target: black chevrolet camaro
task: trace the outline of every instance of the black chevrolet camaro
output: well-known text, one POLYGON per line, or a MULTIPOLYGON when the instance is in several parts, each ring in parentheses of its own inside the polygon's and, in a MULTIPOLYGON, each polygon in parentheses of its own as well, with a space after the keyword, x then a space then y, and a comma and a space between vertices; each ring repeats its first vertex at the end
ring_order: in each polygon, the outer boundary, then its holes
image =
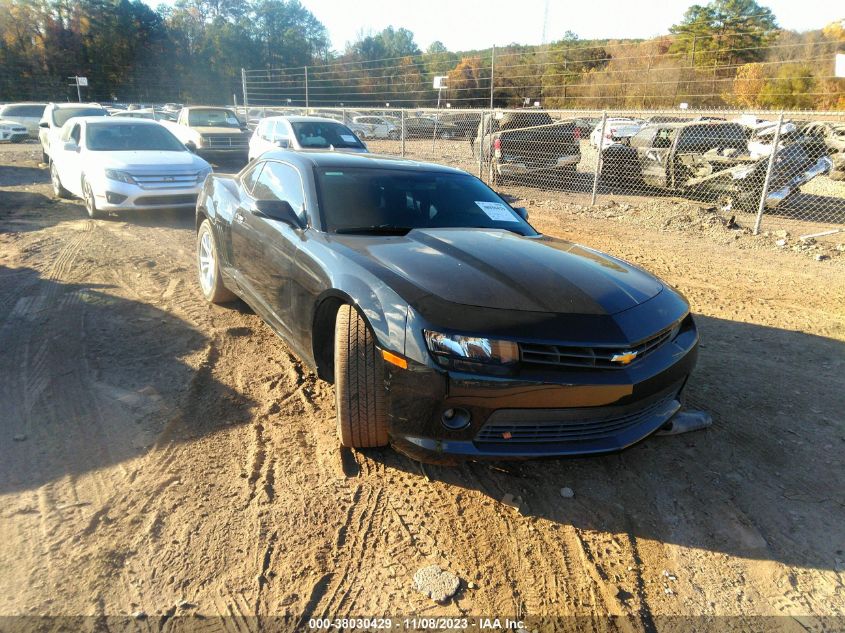
POLYGON ((698 335, 685 298, 655 277, 621 260, 574 243, 538 234, 528 223, 526 211, 514 208, 477 178, 449 167, 373 155, 336 151, 268 151, 237 175, 209 175, 197 203, 199 284, 207 300, 217 303, 242 297, 320 378, 335 383, 339 442, 352 447, 392 446, 416 458, 502 458, 596 454, 624 449, 665 425, 681 407, 681 394, 697 357, 698 335))

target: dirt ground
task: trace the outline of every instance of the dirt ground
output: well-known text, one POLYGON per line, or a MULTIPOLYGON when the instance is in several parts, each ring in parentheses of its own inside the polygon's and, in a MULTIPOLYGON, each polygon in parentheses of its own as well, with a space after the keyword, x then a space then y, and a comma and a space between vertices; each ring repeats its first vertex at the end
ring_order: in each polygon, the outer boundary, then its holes
MULTIPOLYGON (((686 203, 666 200, 662 210, 614 202, 588 211, 580 201, 531 196, 531 220, 539 230, 599 248, 643 266, 686 293, 698 318, 702 339, 699 366, 688 388, 689 404, 712 412, 715 426, 693 434, 651 438, 621 454, 585 459, 423 467, 389 449, 341 453, 335 439, 333 389, 315 378, 246 306, 207 306, 195 280, 193 219, 190 213, 157 213, 90 221, 79 202, 54 201, 34 144, 0 147, 0 616, 96 616, 76 622, 77 630, 102 630, 102 616, 132 616, 130 630, 178 630, 179 615, 199 615, 205 631, 259 631, 278 623, 303 629, 313 617, 442 616, 521 618, 534 630, 701 631, 708 615, 711 630, 840 631, 845 622, 845 257, 821 261, 726 225, 718 213, 696 223, 670 221, 686 203), (432 562, 461 577, 461 589, 452 601, 438 605, 413 589, 415 571, 432 562)), ((34 619, 3 622, 48 627, 50 621, 34 619)))

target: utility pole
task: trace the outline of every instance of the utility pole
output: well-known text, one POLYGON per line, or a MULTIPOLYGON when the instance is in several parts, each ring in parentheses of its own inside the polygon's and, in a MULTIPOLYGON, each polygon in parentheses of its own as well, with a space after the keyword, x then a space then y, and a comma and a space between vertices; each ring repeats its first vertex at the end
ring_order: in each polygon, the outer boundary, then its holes
POLYGON ((246 79, 245 70, 243 67, 241 70, 242 79, 242 83, 243 103, 245 109, 249 108, 248 107, 248 103, 247 84, 246 79))
POLYGON ((491 74, 490 97, 490 109, 492 110, 494 106, 494 89, 495 67, 495 44, 492 48, 491 65, 491 74))

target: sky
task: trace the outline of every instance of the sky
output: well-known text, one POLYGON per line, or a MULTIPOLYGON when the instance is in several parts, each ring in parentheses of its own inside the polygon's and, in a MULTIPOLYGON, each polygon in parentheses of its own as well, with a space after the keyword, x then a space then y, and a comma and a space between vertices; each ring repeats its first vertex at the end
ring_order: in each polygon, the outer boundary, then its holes
MULTIPOLYGON (((407 28, 414 33, 417 44, 424 51, 432 41, 440 40, 452 51, 487 48, 494 44, 505 45, 510 43, 537 44, 542 42, 545 0, 316 0, 300 0, 326 27, 335 50, 342 51, 346 43, 356 40, 360 32, 377 32, 390 25, 407 28)), ((561 39, 568 29, 582 38, 644 38, 667 33, 670 26, 680 21, 687 8, 696 2, 680 2, 669 0, 593 0, 589 1, 549 0, 546 40, 550 42, 561 39)), ((819 28, 835 20, 845 18, 845 6, 835 0, 770 0, 759 3, 773 10, 780 27, 799 31, 819 28)), ((708 0, 698 0, 698 4, 706 4, 708 0)))

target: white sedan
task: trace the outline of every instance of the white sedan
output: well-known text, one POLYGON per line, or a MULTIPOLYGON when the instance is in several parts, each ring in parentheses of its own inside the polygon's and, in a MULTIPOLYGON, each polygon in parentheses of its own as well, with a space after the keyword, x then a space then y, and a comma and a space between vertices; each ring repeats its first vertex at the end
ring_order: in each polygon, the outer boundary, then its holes
POLYGON ((359 116, 353 117, 352 122, 354 125, 361 129, 365 138, 372 139, 389 139, 396 140, 400 138, 400 130, 391 122, 379 116, 368 116, 359 116))
POLYGON ((332 119, 306 116, 277 116, 262 119, 250 138, 248 155, 250 161, 267 151, 282 148, 295 150, 310 149, 335 149, 356 152, 368 152, 367 147, 349 127, 332 119))
POLYGON ((198 194, 206 177, 213 170, 206 161, 192 153, 168 130, 158 122, 140 119, 93 117, 72 118, 63 126, 59 138, 50 149, 50 172, 54 194, 65 199, 72 195, 82 198, 90 217, 99 217, 110 211, 119 211, 131 209, 194 208, 198 194))

